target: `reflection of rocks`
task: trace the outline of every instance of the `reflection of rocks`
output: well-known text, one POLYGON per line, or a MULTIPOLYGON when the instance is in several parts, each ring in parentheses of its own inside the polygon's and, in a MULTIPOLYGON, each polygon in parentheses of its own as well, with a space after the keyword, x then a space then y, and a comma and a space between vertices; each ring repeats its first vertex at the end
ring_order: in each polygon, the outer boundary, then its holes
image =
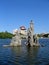
POLYGON ((45 47, 46 46, 42 44, 41 47, 45 47))
POLYGON ((11 52, 17 55, 21 55, 21 47, 11 47, 11 52))
POLYGON ((34 64, 35 60, 36 60, 38 55, 39 47, 35 48, 37 47, 27 47, 26 57, 25 55, 25 57, 28 62, 28 64, 26 65, 30 65, 34 64))
POLYGON ((33 55, 36 56, 37 56, 39 48, 40 47, 33 47, 33 55))
POLYGON ((16 63, 16 65, 18 65, 17 62, 17 60, 19 64, 20 62, 20 65, 22 65, 21 62, 26 63, 26 65, 33 65, 31 64, 35 62, 33 61, 37 59, 37 57, 39 48, 37 47, 38 48, 33 47, 29 47, 29 48, 25 46, 23 47, 11 47, 11 59, 13 60, 14 58, 14 63, 16 63))

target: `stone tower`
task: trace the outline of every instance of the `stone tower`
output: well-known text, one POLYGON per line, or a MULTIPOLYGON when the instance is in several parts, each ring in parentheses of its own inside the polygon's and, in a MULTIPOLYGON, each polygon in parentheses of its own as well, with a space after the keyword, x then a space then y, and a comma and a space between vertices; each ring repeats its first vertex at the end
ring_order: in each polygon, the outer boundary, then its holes
POLYGON ((30 35, 31 39, 30 40, 31 44, 30 42, 31 46, 33 45, 33 41, 34 29, 34 25, 32 19, 30 22, 30 35))
POLYGON ((28 38, 28 43, 27 41, 28 45, 29 46, 40 46, 38 42, 38 40, 36 34, 34 39, 34 25, 32 19, 30 22, 30 28, 29 26, 27 33, 28 31, 28 36, 27 34, 28 38), (35 43, 34 41, 35 39, 35 43))
POLYGON ((15 35, 12 39, 11 43, 9 44, 12 46, 21 46, 21 40, 20 35, 18 30, 17 30, 15 35))
POLYGON ((33 40, 34 30, 34 25, 32 19, 30 22, 30 27, 28 29, 28 45, 29 43, 32 47, 34 43, 33 44, 33 40))

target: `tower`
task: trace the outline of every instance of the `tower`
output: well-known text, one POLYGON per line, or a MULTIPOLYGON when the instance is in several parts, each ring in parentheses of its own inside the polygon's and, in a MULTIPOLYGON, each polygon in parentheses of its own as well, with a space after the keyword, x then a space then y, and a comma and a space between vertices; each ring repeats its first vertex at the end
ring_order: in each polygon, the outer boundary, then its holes
POLYGON ((12 39, 12 40, 10 44, 12 46, 21 46, 21 40, 20 35, 18 29, 15 33, 15 35, 12 39))
POLYGON ((34 39, 34 25, 32 19, 30 22, 30 26, 28 30, 28 46, 40 46, 37 40, 37 38, 36 34, 34 39), (35 43, 34 41, 35 38, 35 43))
POLYGON ((33 41, 34 29, 34 25, 32 19, 30 22, 30 38, 31 36, 30 43, 31 47, 33 45, 33 41))
POLYGON ((34 24, 32 20, 30 22, 30 30, 33 34, 34 32, 34 24))
POLYGON ((32 19, 30 22, 30 27, 28 29, 28 44, 30 44, 30 46, 33 46, 33 39, 34 29, 34 25, 32 19))

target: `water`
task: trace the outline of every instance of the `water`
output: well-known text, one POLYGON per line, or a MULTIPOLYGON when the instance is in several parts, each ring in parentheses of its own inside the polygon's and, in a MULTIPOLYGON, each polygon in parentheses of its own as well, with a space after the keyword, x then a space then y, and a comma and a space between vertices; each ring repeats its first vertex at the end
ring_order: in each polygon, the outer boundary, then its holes
POLYGON ((0 65, 49 65, 49 39, 39 39, 39 43, 42 44, 46 45, 43 47, 41 47, 37 48, 39 47, 35 48, 31 47, 29 48, 24 45, 25 40, 22 41, 23 45, 22 43, 23 47, 3 47, 2 45, 6 44, 10 44, 11 40, 12 39, 0 39, 0 65))

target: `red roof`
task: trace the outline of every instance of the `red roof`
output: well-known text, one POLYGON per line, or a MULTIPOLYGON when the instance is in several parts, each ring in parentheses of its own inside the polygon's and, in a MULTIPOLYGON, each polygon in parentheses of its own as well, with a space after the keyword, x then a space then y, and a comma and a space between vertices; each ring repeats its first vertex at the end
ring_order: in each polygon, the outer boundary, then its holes
POLYGON ((27 29, 23 26, 21 26, 20 28, 21 30, 25 30, 27 29))

